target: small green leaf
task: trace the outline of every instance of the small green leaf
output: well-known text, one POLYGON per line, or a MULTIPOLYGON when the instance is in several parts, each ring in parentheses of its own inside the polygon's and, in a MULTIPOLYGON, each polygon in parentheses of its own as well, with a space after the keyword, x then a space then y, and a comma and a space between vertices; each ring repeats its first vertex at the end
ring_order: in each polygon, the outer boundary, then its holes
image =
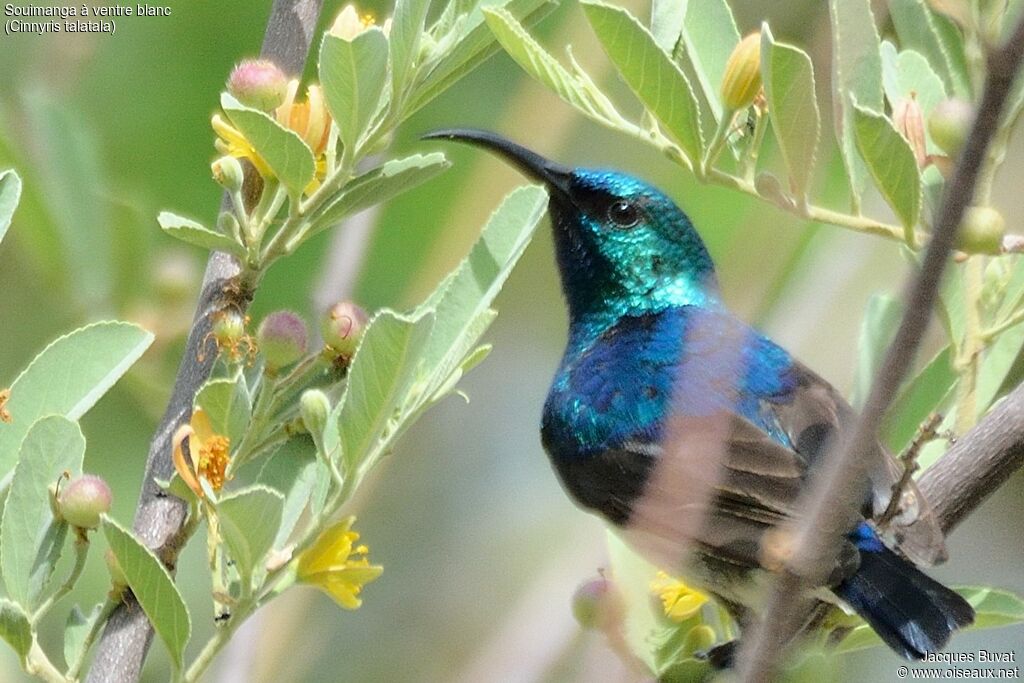
POLYGON ((102 609, 102 604, 96 604, 87 616, 76 604, 69 614, 64 628, 64 659, 69 667, 78 661, 84 654, 85 641, 88 634, 100 617, 102 609))
POLYGON ((888 117, 855 104, 854 125, 858 148, 878 188, 908 232, 913 230, 919 219, 921 203, 921 177, 913 151, 907 141, 896 129, 888 117))
POLYGON ((587 18, 606 52, 627 84, 648 109, 665 127, 694 165, 699 164, 704 154, 704 148, 698 103, 688 80, 669 54, 659 48, 652 35, 626 10, 592 0, 581 2, 587 18))
POLYGON ((882 431, 883 442, 894 452, 898 453, 908 446, 922 423, 933 413, 940 411, 945 401, 949 396, 957 377, 953 369, 950 347, 946 346, 911 380, 901 389, 888 412, 882 431))
POLYGON ((421 39, 425 21, 430 5, 430 0, 396 0, 391 30, 388 37, 390 52, 392 93, 391 94, 392 107, 403 100, 410 76, 414 72, 419 56, 421 39))
POLYGON ((902 315, 902 306, 900 300, 888 294, 875 294, 870 299, 861 325, 858 344, 858 362, 851 397, 851 404, 856 408, 860 408, 865 400, 886 352, 894 336, 902 315))
POLYGON ((245 379, 241 372, 230 378, 218 378, 208 381, 196 394, 195 405, 202 408, 209 417, 214 432, 228 436, 232 443, 238 443, 248 428, 252 410, 251 399, 245 379))
POLYGON ((820 135, 820 117, 816 99, 813 66, 807 54, 795 47, 776 42, 766 23, 762 28, 761 68, 771 122, 779 143, 789 173, 791 189, 796 196, 802 200, 806 197, 815 162, 820 135))
POLYGON ((448 168, 450 164, 440 152, 423 155, 417 154, 403 159, 391 160, 380 166, 365 173, 349 182, 336 199, 328 201, 321 214, 315 217, 317 226, 309 235, 315 234, 334 225, 343 218, 376 204, 383 203, 400 194, 429 180, 448 168))
POLYGON ((266 113, 244 106, 229 94, 221 93, 221 107, 234 126, 240 131, 268 165, 271 170, 293 197, 299 196, 313 179, 315 171, 315 162, 312 152, 305 142, 294 132, 283 127, 266 113))
POLYGON ((484 8, 485 20, 499 42, 509 55, 532 77, 550 89, 582 113, 605 125, 615 125, 621 118, 608 98, 591 84, 589 78, 578 77, 568 71, 535 40, 525 30, 507 10, 484 8))
POLYGON ((153 625, 155 631, 168 649, 175 668, 181 670, 184 649, 191 635, 191 623, 188 609, 167 570, 154 553, 130 532, 108 516, 104 515, 103 530, 109 546, 124 574, 129 586, 142 609, 153 625))
POLYGON ((937 15, 928 8, 925 0, 889 0, 888 9, 903 49, 911 49, 925 56, 934 70, 944 81, 947 91, 962 97, 969 97, 972 90, 962 40, 956 27, 945 17, 937 15))
POLYGON ((36 420, 46 415, 59 414, 76 421, 121 377, 152 343, 154 336, 136 325, 120 322, 101 322, 86 326, 57 339, 39 354, 11 385, 11 394, 7 407, 13 419, 12 423, 0 425, 0 476, 5 475, 14 465, 22 439, 36 420))
POLYGON ((219 232, 208 228, 195 221, 179 216, 171 212, 163 211, 158 216, 157 220, 162 230, 167 234, 181 241, 212 251, 221 251, 236 254, 241 253, 241 247, 230 237, 219 232))
POLYGON ((0 173, 0 242, 2 242, 11 223, 13 215, 20 200, 22 185, 19 175, 11 168, 0 173))
POLYGON ((467 258, 460 264, 436 305, 436 319, 423 353, 425 365, 432 373, 432 379, 428 381, 426 392, 433 393, 455 369, 475 345, 493 318, 489 313, 493 301, 531 239, 547 208, 547 194, 538 186, 521 187, 510 193, 491 217, 467 258))
MULTIPOLYGON (((284 499, 279 526, 273 544, 274 549, 284 547, 311 497, 317 474, 317 462, 316 447, 311 439, 304 437, 295 437, 287 441, 268 457, 257 478, 257 483, 270 488, 281 494, 284 499)), ((329 473, 326 478, 330 479, 329 473)))
POLYGON ((721 87, 727 62, 740 40, 740 35, 731 10, 726 0, 689 0, 685 4, 685 16, 681 38, 701 90, 716 122, 722 118, 721 87))
MULTIPOLYGON (((454 45, 425 67, 422 82, 417 86, 405 112, 408 116, 442 93, 449 87, 478 66, 497 51, 494 35, 484 23, 482 12, 476 7, 459 29, 460 35, 454 45)), ((487 6, 504 8, 524 25, 533 24, 557 6, 549 0, 500 0, 487 6)), ((441 39, 448 39, 447 35, 441 39)))
POLYGON ((217 512, 221 526, 221 532, 243 582, 251 582, 253 573, 258 570, 263 559, 272 548, 281 521, 284 498, 280 493, 269 488, 257 485, 231 494, 222 498, 217 505, 217 512))
POLYGON ((883 109, 882 67, 878 33, 869 0, 830 0, 829 5, 832 29, 832 81, 834 120, 841 150, 856 205, 865 188, 867 173, 862 161, 856 150, 852 101, 879 112, 883 109))
POLYGON ((912 50, 904 50, 898 53, 894 45, 885 40, 881 45, 883 84, 887 98, 894 109, 902 101, 914 95, 926 119, 932 112, 936 105, 948 97, 942 81, 922 55, 912 50))
POLYGON ((349 41, 330 34, 324 36, 319 57, 319 72, 326 102, 337 127, 340 141, 344 146, 347 154, 352 154, 378 108, 386 81, 388 57, 388 41, 380 27, 374 27, 360 33, 353 39, 349 41))
POLYGON ((20 661, 24 664, 33 643, 33 634, 29 619, 24 610, 18 605, 6 599, 0 598, 0 637, 9 644, 18 656, 20 661))
POLYGON ((0 564, 8 596, 31 614, 41 602, 48 582, 62 553, 68 525, 55 519, 51 503, 50 487, 55 486, 66 471, 73 476, 81 473, 86 442, 77 423, 56 414, 41 419, 32 426, 22 442, 0 525, 0 564))

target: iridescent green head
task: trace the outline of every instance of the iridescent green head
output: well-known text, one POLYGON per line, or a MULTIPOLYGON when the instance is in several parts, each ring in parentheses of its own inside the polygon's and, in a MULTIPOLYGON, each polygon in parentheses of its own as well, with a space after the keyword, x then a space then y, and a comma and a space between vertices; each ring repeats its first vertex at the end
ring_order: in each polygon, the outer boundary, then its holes
POLYGON ((668 196, 649 184, 619 171, 573 169, 554 163, 525 148, 486 131, 460 129, 431 133, 427 138, 443 138, 470 142, 497 153, 529 176, 547 185, 559 268, 573 322, 654 311, 687 304, 704 305, 718 300, 713 264, 704 245, 685 213, 668 196))

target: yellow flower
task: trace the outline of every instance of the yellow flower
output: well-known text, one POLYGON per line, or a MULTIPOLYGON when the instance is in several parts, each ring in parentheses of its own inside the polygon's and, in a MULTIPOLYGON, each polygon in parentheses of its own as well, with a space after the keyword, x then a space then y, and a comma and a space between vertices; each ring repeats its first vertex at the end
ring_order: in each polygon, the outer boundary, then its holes
POLYGON ((205 479, 214 491, 218 491, 223 487, 227 465, 230 459, 230 439, 226 436, 214 433, 208 415, 201 409, 196 409, 193 414, 189 424, 180 426, 172 439, 173 447, 172 458, 177 472, 185 484, 200 498, 205 496, 198 478, 205 479), (186 457, 183 446, 188 438, 188 460, 186 457))
POLYGON ((215 114, 211 120, 211 124, 218 137, 214 144, 217 150, 223 155, 248 159, 262 177, 272 177, 273 173, 267 163, 258 153, 241 132, 236 129, 219 114, 215 114))
POLYGON ((650 590, 659 597, 662 603, 665 616, 675 622, 681 622, 695 615, 709 599, 706 595, 692 588, 683 582, 660 570, 650 585, 650 590))
POLYGON ((355 517, 347 517, 324 531, 314 544, 301 553, 298 563, 297 574, 298 580, 318 588, 329 594, 339 605, 347 609, 357 609, 361 604, 360 593, 364 585, 379 577, 383 569, 380 565, 370 565, 366 556, 368 550, 365 545, 354 546, 360 535, 350 529, 355 517))
MULTIPOLYGON (((351 41, 360 34, 375 25, 375 20, 372 14, 365 14, 360 16, 354 5, 350 4, 344 7, 335 20, 329 32, 332 35, 347 41, 351 41)), ((386 35, 390 26, 390 19, 384 25, 386 35)))

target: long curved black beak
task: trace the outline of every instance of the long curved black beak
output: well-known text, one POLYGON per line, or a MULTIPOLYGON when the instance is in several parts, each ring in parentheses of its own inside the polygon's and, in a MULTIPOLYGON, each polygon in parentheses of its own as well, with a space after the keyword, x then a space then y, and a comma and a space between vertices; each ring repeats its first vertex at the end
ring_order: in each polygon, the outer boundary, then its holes
POLYGON ((528 149, 494 133, 481 129, 465 129, 447 129, 435 131, 423 135, 421 139, 444 139, 469 143, 494 152, 531 178, 542 182, 548 187, 552 198, 569 199, 572 169, 547 159, 528 149))

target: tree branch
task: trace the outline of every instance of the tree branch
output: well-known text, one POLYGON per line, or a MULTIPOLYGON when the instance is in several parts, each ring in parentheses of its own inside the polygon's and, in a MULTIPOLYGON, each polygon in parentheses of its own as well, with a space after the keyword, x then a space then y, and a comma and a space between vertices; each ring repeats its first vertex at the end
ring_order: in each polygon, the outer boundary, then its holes
POLYGON ((768 597, 761 620, 754 624, 739 652, 738 672, 742 681, 770 680, 781 653, 801 628, 813 603, 807 589, 823 585, 846 533, 856 524, 867 474, 875 459, 870 455, 877 446, 877 430, 913 359, 930 318, 941 277, 956 239, 963 216, 971 202, 991 138, 999 128, 1003 109, 1024 53, 1024 19, 1020 20, 1008 42, 989 55, 987 76, 977 116, 957 167, 945 190, 942 205, 920 269, 907 290, 905 312, 895 338, 876 377, 862 413, 850 433, 842 436, 799 507, 807 512, 787 526, 792 552, 768 597))
MULTIPOLYGON (((209 377, 217 355, 209 335, 214 316, 228 308, 246 310, 253 294, 229 285, 240 272, 237 263, 228 255, 216 251, 209 258, 193 322, 168 406, 151 442, 144 478, 133 526, 136 533, 173 571, 179 549, 186 539, 180 536, 186 508, 181 500, 163 493, 155 483, 155 479, 169 479, 173 472, 171 457, 171 438, 177 427, 189 420, 196 392, 209 377)), ((130 683, 138 680, 154 633, 149 621, 132 597, 128 597, 114 612, 107 623, 87 680, 96 683, 130 683)), ((322 0, 274 0, 261 49, 261 56, 272 60, 287 73, 300 74, 304 66, 322 6, 322 0)))
POLYGON ((925 499, 929 501, 944 532, 951 531, 1017 470, 1024 466, 1024 383, 997 404, 981 422, 958 440, 937 463, 923 473, 918 482, 919 489, 925 499))

